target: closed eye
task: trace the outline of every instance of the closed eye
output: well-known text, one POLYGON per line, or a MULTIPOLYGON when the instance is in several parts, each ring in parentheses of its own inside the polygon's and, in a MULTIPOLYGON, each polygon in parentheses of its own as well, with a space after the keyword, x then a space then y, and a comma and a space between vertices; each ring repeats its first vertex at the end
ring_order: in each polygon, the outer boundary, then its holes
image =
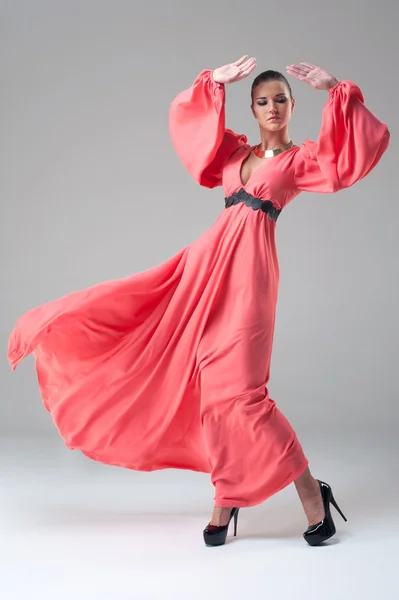
MULTIPOLYGON (((278 103, 285 103, 287 100, 287 98, 279 98, 275 101, 278 103)), ((256 103, 260 106, 263 106, 267 104, 267 101, 259 101, 256 103)))

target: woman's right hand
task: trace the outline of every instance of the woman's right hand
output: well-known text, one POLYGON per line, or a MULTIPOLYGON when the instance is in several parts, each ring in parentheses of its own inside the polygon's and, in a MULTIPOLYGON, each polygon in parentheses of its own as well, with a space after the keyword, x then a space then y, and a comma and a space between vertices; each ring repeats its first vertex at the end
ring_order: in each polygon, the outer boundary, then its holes
POLYGON ((242 80, 250 74, 256 66, 256 60, 253 56, 249 60, 247 54, 235 62, 223 66, 214 70, 212 74, 214 81, 221 84, 233 83, 242 80))

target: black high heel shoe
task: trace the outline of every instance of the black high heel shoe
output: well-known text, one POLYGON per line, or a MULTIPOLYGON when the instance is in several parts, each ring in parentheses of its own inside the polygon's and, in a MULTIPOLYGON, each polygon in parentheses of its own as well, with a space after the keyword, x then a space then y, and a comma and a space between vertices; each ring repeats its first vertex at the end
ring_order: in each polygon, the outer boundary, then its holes
POLYGON ((234 516, 234 537, 237 533, 237 524, 239 508, 232 508, 230 515, 229 520, 227 524, 223 526, 216 526, 209 524, 206 527, 203 532, 204 541, 207 546, 219 546, 224 544, 226 540, 229 526, 231 520, 234 516))
POLYGON ((303 535, 304 539, 308 542, 309 545, 314 546, 318 545, 330 538, 336 533, 335 525, 330 512, 330 501, 345 521, 348 521, 337 504, 333 495, 331 488, 327 483, 317 480, 319 484, 323 501, 325 512, 325 518, 320 522, 314 525, 309 526, 303 535))

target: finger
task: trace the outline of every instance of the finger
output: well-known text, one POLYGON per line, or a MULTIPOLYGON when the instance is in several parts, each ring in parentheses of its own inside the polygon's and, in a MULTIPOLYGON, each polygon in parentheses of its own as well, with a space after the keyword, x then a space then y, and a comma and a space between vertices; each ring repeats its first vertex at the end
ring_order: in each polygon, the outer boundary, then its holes
POLYGON ((309 67, 305 66, 301 64, 299 68, 303 71, 307 73, 310 73, 313 69, 309 67))
POLYGON ((300 64, 305 66, 306 67, 310 68, 311 70, 314 69, 318 68, 318 67, 309 63, 305 62, 301 62, 300 64))
POLYGON ((250 65, 254 64, 255 63, 256 65, 256 59, 253 57, 251 57, 240 65, 240 68, 246 68, 250 65))
POLYGON ((309 68, 304 66, 301 64, 293 64, 291 65, 290 65, 286 68, 296 69, 294 70, 304 71, 308 72, 310 70, 309 68))
POLYGON ((253 59, 250 59, 238 67, 241 70, 245 70, 253 66, 256 66, 256 59, 252 58, 253 59))
POLYGON ((292 75, 298 78, 302 77, 305 78, 309 76, 310 71, 306 71, 301 69, 295 68, 297 69, 291 69, 287 68, 287 72, 292 75))
POLYGON ((235 65, 238 66, 247 58, 248 58, 248 55, 245 55, 243 56, 238 60, 232 63, 235 65))
POLYGON ((291 74, 296 75, 300 75, 305 76, 310 71, 307 71, 297 66, 289 66, 288 68, 287 66, 287 71, 291 74))
POLYGON ((234 81, 240 81, 246 77, 250 73, 246 72, 241 72, 235 77, 234 81))
POLYGON ((304 73, 298 72, 294 70, 287 68, 287 73, 292 76, 301 81, 307 79, 307 75, 304 73))
POLYGON ((236 81, 240 81, 245 78, 251 73, 252 69, 251 70, 241 73, 237 76, 236 81))
POLYGON ((256 66, 256 61, 255 59, 251 59, 247 61, 240 67, 243 70, 245 70, 252 67, 252 66, 256 66))
POLYGON ((247 75, 251 72, 256 68, 256 63, 252 63, 248 65, 243 69, 242 68, 242 73, 245 73, 247 75))
POLYGON ((250 68, 252 69, 253 68, 256 66, 256 60, 254 59, 250 59, 240 66, 237 67, 239 74, 244 71, 245 71, 250 68))

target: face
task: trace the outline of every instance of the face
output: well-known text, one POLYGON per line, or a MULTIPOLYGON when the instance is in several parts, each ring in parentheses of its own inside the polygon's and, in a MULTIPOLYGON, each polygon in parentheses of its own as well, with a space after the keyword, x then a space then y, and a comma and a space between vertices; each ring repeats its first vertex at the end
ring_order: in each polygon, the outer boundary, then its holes
POLYGON ((287 126, 291 118, 294 108, 295 100, 290 98, 289 90, 285 83, 277 80, 260 83, 254 90, 253 101, 251 108, 254 116, 258 121, 261 127, 266 130, 275 132, 287 126))

